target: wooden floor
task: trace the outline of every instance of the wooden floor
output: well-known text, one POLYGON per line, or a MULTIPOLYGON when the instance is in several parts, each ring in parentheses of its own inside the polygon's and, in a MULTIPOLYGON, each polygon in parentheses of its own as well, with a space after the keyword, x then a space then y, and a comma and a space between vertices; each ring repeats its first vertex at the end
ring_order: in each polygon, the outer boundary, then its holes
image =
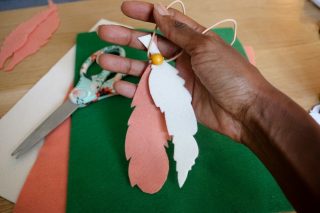
MULTIPOLYGON (((218 21, 225 18, 233 18, 237 20, 239 25, 238 36, 243 44, 250 45, 255 49, 257 66, 266 79, 307 110, 319 101, 320 85, 320 45, 319 34, 320 10, 307 0, 214 0, 201 0, 201 2, 192 0, 184 0, 189 15, 205 26, 209 26, 218 21)), ((65 53, 74 44, 74 40, 77 33, 87 31, 98 19, 103 18, 140 28, 147 28, 152 29, 153 25, 140 22, 130 19, 121 14, 120 10, 121 0, 91 0, 63 4, 59 5, 59 14, 61 18, 61 26, 50 42, 37 53, 23 61, 13 72, 8 73, 0 72, 0 116, 4 115, 65 53)), ((0 22, 0 43, 5 37, 15 26, 33 15, 40 8, 29 8, 25 9, 0 12, 0 20, 6 20, 0 22)), ((13 204, 0 198, 0 212, 12 212, 13 204)), ((171 1, 165 0, 160 0, 165 4, 171 1)))

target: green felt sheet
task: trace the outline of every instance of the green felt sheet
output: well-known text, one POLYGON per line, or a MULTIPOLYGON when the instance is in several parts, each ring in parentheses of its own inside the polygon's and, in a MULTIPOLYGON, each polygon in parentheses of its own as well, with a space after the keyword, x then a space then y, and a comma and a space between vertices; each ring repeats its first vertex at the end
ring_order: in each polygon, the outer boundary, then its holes
MULTIPOLYGON (((138 187, 131 188, 127 172, 128 163, 125 157, 125 137, 127 129, 127 122, 132 110, 130 106, 132 100, 119 96, 115 96, 90 105, 88 107, 77 110, 72 116, 71 138, 67 198, 67 212, 162 212, 166 213, 177 212, 276 212, 293 209, 269 172, 251 151, 244 146, 199 124, 199 130, 196 137, 199 147, 199 155, 182 189, 178 185, 173 156, 173 146, 170 141, 167 151, 170 163, 170 169, 168 178, 161 191, 153 195, 142 193, 138 187)), ((75 80, 78 81, 79 68, 83 61, 93 52, 108 44, 97 39, 96 33, 83 33, 78 36, 77 40, 75 80)), ((146 59, 146 53, 126 47, 127 58, 146 59)), ((214 31, 230 42, 233 33, 231 29, 218 29, 214 31)), ((246 55, 238 40, 234 46, 241 54, 246 55)), ((129 81, 137 82, 138 78, 128 77, 129 81)), ((98 72, 98 65, 90 71, 98 72)))

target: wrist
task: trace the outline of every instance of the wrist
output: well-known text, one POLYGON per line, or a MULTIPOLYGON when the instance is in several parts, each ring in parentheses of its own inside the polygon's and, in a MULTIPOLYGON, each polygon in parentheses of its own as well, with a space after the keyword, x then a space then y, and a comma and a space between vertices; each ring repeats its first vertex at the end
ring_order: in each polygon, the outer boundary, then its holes
POLYGON ((256 90, 257 92, 253 101, 247 111, 245 116, 242 120, 243 132, 241 142, 246 145, 250 148, 257 144, 254 144, 256 140, 266 140, 270 141, 277 137, 278 132, 275 123, 279 119, 281 119, 281 115, 285 114, 290 104, 290 99, 283 94, 278 90, 268 83, 264 84, 260 84, 256 90))
POLYGON ((319 181, 320 173, 319 166, 320 144, 320 133, 318 124, 299 106, 288 97, 270 85, 261 89, 254 102, 247 112, 245 118, 242 123, 243 129, 241 136, 241 141, 256 154, 273 175, 289 199, 297 210, 308 212, 317 207, 320 199, 320 186, 319 181))

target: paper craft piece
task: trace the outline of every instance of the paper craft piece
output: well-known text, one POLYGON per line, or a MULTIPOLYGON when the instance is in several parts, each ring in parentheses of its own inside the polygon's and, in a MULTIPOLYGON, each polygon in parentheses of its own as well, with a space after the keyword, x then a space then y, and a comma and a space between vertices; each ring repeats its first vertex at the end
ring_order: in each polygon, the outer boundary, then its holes
MULTIPOLYGON (((67 172, 64 172, 68 161, 67 157, 69 149, 69 141, 59 140, 57 138, 68 138, 66 137, 70 132, 70 126, 67 124, 70 120, 67 120, 47 137, 46 142, 41 149, 38 157, 28 176, 17 201, 14 211, 15 213, 34 212, 44 212, 61 213, 65 212, 66 196, 66 192, 67 172), (59 157, 55 156, 59 154, 59 157), (37 192, 34 192, 35 188, 37 192)), ((247 52, 248 47, 245 47, 246 53, 250 62, 254 62, 254 51, 247 52)))
MULTIPOLYGON (((67 177, 68 154, 69 148, 70 120, 68 119, 56 129, 48 135, 44 144, 39 153, 38 157, 31 170, 27 178, 21 191, 14 210, 15 213, 36 212, 61 213, 65 212, 66 205, 67 177)), ((102 24, 111 24, 120 25, 117 23, 102 19, 96 23, 96 24, 90 31, 96 30, 98 26, 102 24)), ((69 70, 74 69, 74 68, 67 69, 67 66, 65 71, 69 76, 69 70)), ((63 82, 67 85, 69 82, 63 82)), ((48 82, 49 84, 53 82, 48 82)), ((53 96, 52 98, 57 98, 53 96)))
POLYGON ((8 35, 5 39, 2 45, 0 53, 0 68, 1 70, 5 62, 9 57, 13 55, 15 51, 19 50, 27 41, 30 33, 32 32, 57 9, 56 5, 53 4, 51 0, 49 2, 49 7, 45 10, 33 16, 32 18, 21 24, 8 35))
POLYGON ((52 14, 37 27, 34 31, 30 33, 28 40, 24 46, 15 52, 9 64, 6 68, 5 70, 7 71, 11 70, 26 57, 38 51, 41 47, 47 43, 49 39, 57 29, 60 23, 57 11, 56 9, 52 14))
MULTIPOLYGON (((152 98, 157 107, 164 113, 167 127, 170 136, 172 136, 172 141, 174 145, 174 158, 177 164, 176 168, 178 175, 178 182, 180 187, 182 187, 187 177, 189 171, 194 164, 199 152, 197 143, 194 137, 197 131, 197 120, 193 108, 191 104, 192 98, 188 90, 184 87, 185 81, 178 75, 178 71, 172 66, 165 61, 158 65, 152 64, 151 73, 149 79, 149 87, 152 98)), ((152 35, 147 35, 138 38, 144 45, 147 49, 152 35)), ((153 41, 150 50, 150 54, 159 54, 160 52, 155 43, 153 41)))
POLYGON ((128 122, 129 127, 126 136, 125 151, 127 160, 130 160, 129 165, 129 177, 132 186, 137 185, 144 192, 152 194, 158 192, 164 184, 167 178, 169 168, 169 164, 165 146, 167 147, 167 141, 169 138, 162 113, 160 111, 154 104, 150 95, 148 85, 148 80, 151 68, 149 65, 142 76, 136 91, 131 105, 135 107, 128 122))
MULTIPOLYGON (((35 163, 30 172, 17 201, 14 211, 15 213, 34 212, 48 212, 61 213, 65 212, 67 172, 63 172, 67 166, 68 159, 66 157, 69 150, 69 141, 58 140, 54 142, 57 139, 61 137, 66 138, 65 136, 69 134, 70 130, 70 126, 67 124, 70 120, 67 120, 47 137, 46 142, 43 146, 35 163), (55 156, 59 154, 59 157, 55 156)), ((254 57, 254 52, 247 53, 249 59, 252 63, 252 57, 254 57)), ((104 21, 106 24, 111 22, 104 21)), ((100 25, 100 21, 97 25, 100 25)), ((245 47, 246 51, 247 47, 245 47)))
POLYGON ((316 122, 320 125, 320 105, 317 105, 313 107, 311 111, 310 109, 309 115, 310 114, 316 122))
MULTIPOLYGON (((48 71, 48 73, 44 76, 30 89, 26 95, 21 99, 1 118, 0 123, 0 195, 11 202, 15 202, 29 172, 35 160, 41 144, 38 145, 31 150, 25 155, 18 159, 11 157, 12 151, 22 142, 24 138, 32 132, 34 128, 44 121, 46 118, 62 104, 67 93, 73 81, 74 73, 75 45, 48 71), (50 96, 48 95, 48 91, 50 91, 50 96)), ((99 25, 106 24, 118 24, 107 20, 101 19, 96 24, 90 31, 94 31, 99 25)), ((60 161, 52 158, 51 160, 59 165, 60 161)), ((24 193, 20 196, 28 196, 28 193, 24 193)), ((64 165, 68 162, 65 161, 60 163, 64 165)), ((44 188, 38 188, 38 190, 47 190, 44 188)), ((42 178, 39 171, 38 177, 42 178)), ((54 199, 60 199, 64 196, 59 197, 54 199)), ((49 177, 47 180, 50 181, 49 177)))
MULTIPOLYGON (((126 212, 134 213, 149 212, 163 212, 170 213, 179 212, 190 213, 199 212, 200 207, 202 213, 221 212, 282 212, 292 210, 292 208, 279 187, 269 172, 252 152, 244 146, 199 124, 196 137, 199 147, 202 151, 197 160, 197 165, 188 177, 188 182, 181 190, 176 182, 177 174, 174 169, 176 164, 173 158, 174 145, 168 142, 169 147, 167 150, 170 168, 167 180, 161 190, 153 195, 145 194, 137 187, 132 188, 128 182, 128 162, 124 155, 127 124, 131 111, 130 106, 131 100, 117 96, 104 101, 100 101, 90 106, 77 111, 72 118, 68 180, 67 213, 80 212, 126 212)), ((105 46, 95 33, 86 33, 78 35, 76 65, 79 69, 83 61, 90 53, 105 46)), ((147 59, 144 51, 125 47, 127 57, 142 60, 147 59)), ((227 41, 231 40, 233 36, 233 29, 215 29, 214 31, 227 41)), ((234 46, 245 58, 243 49, 238 39, 234 46)), ((136 82, 137 78, 128 76, 126 80, 136 82)))
POLYGON ((38 145, 31 150, 25 155, 18 159, 13 158, 11 154, 13 151, 23 140, 27 136, 58 107, 61 105, 64 100, 65 96, 71 85, 73 80, 73 73, 75 49, 74 47, 69 50, 67 54, 60 59, 49 71, 46 75, 39 80, 34 87, 32 87, 24 97, 18 101, 16 105, 6 114, 0 119, 0 172, 0 195, 5 198, 13 202, 15 202, 29 171, 35 160, 41 144, 38 145), (50 95, 48 95, 48 91, 50 91, 50 95))

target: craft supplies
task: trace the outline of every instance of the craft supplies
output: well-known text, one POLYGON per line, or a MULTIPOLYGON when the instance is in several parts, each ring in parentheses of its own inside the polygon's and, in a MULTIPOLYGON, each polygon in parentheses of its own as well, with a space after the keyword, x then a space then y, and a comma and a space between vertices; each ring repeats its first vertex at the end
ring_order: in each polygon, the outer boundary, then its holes
MULTIPOLYGON (((293 210, 292 208, 274 179, 270 173, 254 154, 244 146, 198 123, 198 131, 195 137, 198 143, 200 153, 183 187, 179 188, 177 180, 177 174, 175 170, 176 164, 173 158, 174 146, 170 141, 166 150, 169 161, 169 171, 167 179, 160 191, 151 195, 143 192, 136 186, 132 188, 129 183, 128 172, 128 162, 124 154, 127 123, 131 113, 136 108, 130 109, 131 100, 120 96, 116 96, 107 100, 98 102, 82 109, 73 114, 72 118, 69 162, 68 166, 67 213, 78 212, 128 212, 132 213, 145 212, 165 212, 170 213, 177 212, 192 213, 201 211, 205 213, 214 212, 235 212, 239 211, 246 212, 281 212, 293 210)), ((103 48, 106 44, 97 37, 96 33, 83 33, 78 36, 77 42, 75 80, 78 81, 78 70, 88 54, 97 49, 103 48)), ((145 51, 124 46, 128 58, 146 61, 147 59, 145 51)), ((213 31, 226 42, 232 41, 234 31, 230 28, 218 28, 213 31)), ((246 55, 241 44, 238 39, 233 46, 246 59, 246 55)), ((125 79, 133 83, 137 83, 137 77, 129 76, 125 79)))
POLYGON ((85 60, 81 67, 80 72, 80 78, 78 83, 74 89, 70 92, 69 99, 66 101, 57 109, 42 123, 13 151, 11 155, 17 158, 24 154, 43 139, 43 138, 60 124, 76 110, 80 107, 84 107, 91 103, 110 97, 116 94, 113 86, 114 82, 121 79, 125 74, 117 74, 112 78, 108 80, 108 76, 112 73, 109 71, 103 70, 98 74, 90 76, 87 72, 88 68, 95 62, 97 56, 103 53, 115 53, 121 56, 125 57, 125 51, 122 47, 116 46, 108 46, 94 53, 85 60))
MULTIPOLYGON (((145 192, 150 193, 154 193, 160 190, 166 179, 167 169, 167 158, 163 156, 166 137, 170 136, 174 145, 174 159, 176 162, 176 169, 178 176, 178 183, 181 188, 186 180, 189 172, 197 159, 199 152, 198 146, 194 136, 197 132, 197 120, 192 105, 192 96, 185 86, 185 80, 178 75, 179 71, 168 63, 176 59, 182 54, 182 50, 176 55, 169 59, 165 60, 154 42, 156 34, 157 25, 151 35, 143 36, 138 38, 147 49, 147 54, 149 58, 149 64, 144 73, 133 100, 132 105, 136 107, 131 116, 128 123, 129 126, 126 138, 126 156, 129 161, 129 178, 132 186, 137 185, 145 192), (142 127, 147 127, 148 131, 154 134, 145 134, 142 127), (167 125, 159 125, 163 119, 167 125), (140 125, 141 129, 131 127, 140 125), (135 100, 140 99, 139 106, 135 100), (146 161, 146 159, 152 159, 152 157, 158 160, 150 160, 146 161), (155 123, 149 123, 155 120, 160 122, 155 123), (146 78, 148 78, 148 83, 146 87, 146 78), (148 100, 150 95, 153 100, 148 100), (158 171, 153 169, 158 167, 158 171), (132 133, 133 129, 137 132, 132 133), (150 131, 150 124, 152 128, 150 131)), ((225 19, 209 27, 201 33, 204 34, 213 28, 223 23, 232 22, 234 29, 234 35, 230 45, 233 45, 236 39, 237 22, 232 19, 225 19)), ((167 6, 167 9, 178 3, 181 7, 185 15, 186 11, 182 1, 176 0, 167 6)))

